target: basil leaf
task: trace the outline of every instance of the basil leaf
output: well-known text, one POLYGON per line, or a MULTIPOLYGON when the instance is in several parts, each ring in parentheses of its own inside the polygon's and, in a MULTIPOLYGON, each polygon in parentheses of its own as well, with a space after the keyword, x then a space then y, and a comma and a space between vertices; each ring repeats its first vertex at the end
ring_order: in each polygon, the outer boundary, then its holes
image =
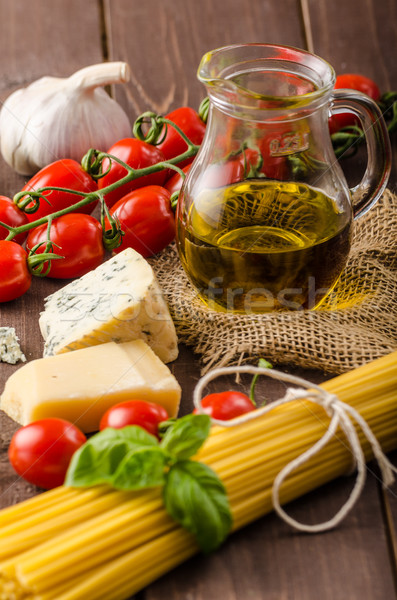
POLYGON ((98 452, 92 444, 86 442, 73 456, 66 475, 65 482, 65 486, 82 487, 87 487, 109 482, 112 473, 116 470, 118 465, 128 451, 127 445, 121 443, 116 446, 108 448, 98 452))
POLYGON ((163 493, 166 509, 173 518, 195 536, 198 544, 203 551, 207 553, 217 548, 227 536, 232 526, 232 519, 227 496, 224 486, 216 474, 207 466, 198 462, 189 460, 176 462, 169 471, 163 493))
POLYGON ((209 434, 211 425, 211 418, 207 415, 195 415, 191 414, 180 418, 172 425, 167 430, 160 444, 160 446, 163 450, 179 460, 187 459, 196 454, 209 434))
POLYGON ((120 464, 128 453, 147 447, 158 447, 158 440, 139 426, 127 426, 121 429, 107 428, 91 437, 73 456, 65 478, 65 485, 76 487, 86 487, 106 483, 112 484, 112 479, 120 464))
POLYGON ((167 457, 161 448, 157 447, 151 448, 142 448, 131 452, 126 455, 119 465, 111 480, 112 486, 118 489, 128 490, 139 489, 164 485, 165 481, 165 467, 167 463, 167 457))

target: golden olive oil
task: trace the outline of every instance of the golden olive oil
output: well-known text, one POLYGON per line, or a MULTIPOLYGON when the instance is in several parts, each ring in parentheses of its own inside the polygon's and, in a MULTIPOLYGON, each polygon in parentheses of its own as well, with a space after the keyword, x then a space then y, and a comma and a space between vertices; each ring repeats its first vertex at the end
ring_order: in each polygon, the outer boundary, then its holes
POLYGON ((201 191, 186 216, 178 221, 178 242, 181 259, 184 267, 203 300, 212 308, 242 313, 309 308, 316 307, 335 284, 344 266, 350 247, 350 215, 340 211, 335 201, 317 189, 301 183, 254 179, 221 188, 201 191))

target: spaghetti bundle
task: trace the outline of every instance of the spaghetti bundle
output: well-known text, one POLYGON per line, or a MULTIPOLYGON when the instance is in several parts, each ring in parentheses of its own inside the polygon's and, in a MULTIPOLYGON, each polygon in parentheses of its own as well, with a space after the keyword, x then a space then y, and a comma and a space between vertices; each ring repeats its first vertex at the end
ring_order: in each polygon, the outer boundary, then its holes
MULTIPOLYGON (((61 487, 0 511, 0 600, 125 600, 198 551, 198 547, 192 535, 177 524, 165 511, 160 490, 156 488, 137 492, 117 491, 105 485, 83 490, 61 487)), ((315 444, 329 428, 330 418, 322 407, 304 400, 294 400, 266 414, 231 428, 213 426, 210 435, 195 458, 211 467, 221 479, 228 494, 235 530, 273 510, 272 491, 273 483, 280 470, 315 444)), ((397 447, 397 418, 396 401, 397 379, 397 351, 357 369, 328 381, 320 386, 354 408, 368 424, 385 453, 397 447)), ((342 431, 338 432, 324 448, 290 475, 281 486, 280 501, 285 503, 347 472, 352 467, 352 455, 342 431)), ((372 459, 372 447, 360 429, 358 434, 366 460, 372 459)))

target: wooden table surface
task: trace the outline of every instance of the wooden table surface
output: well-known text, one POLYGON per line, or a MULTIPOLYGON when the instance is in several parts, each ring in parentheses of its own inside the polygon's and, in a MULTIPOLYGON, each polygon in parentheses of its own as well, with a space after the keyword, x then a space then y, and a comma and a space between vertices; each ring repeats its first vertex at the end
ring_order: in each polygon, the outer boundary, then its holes
MULTIPOLYGON (((114 90, 115 96, 127 111, 132 121, 146 109, 164 113, 183 104, 197 107, 205 92, 195 76, 201 56, 210 49, 234 43, 263 42, 292 45, 313 51, 329 61, 337 72, 359 72, 375 79, 382 91, 397 89, 397 0, 85 0, 0 0, 0 100, 4 101, 11 92, 45 75, 66 76, 85 66, 107 60, 122 60, 129 63, 132 75, 130 83, 114 90)), ((397 486, 387 493, 383 492, 371 468, 364 492, 357 505, 342 524, 332 532, 314 535, 296 533, 272 513, 231 536, 221 549, 209 557, 197 556, 153 584, 138 595, 140 600, 220 600, 390 600, 396 597, 396 556, 397 486)), ((44 297, 60 285, 55 282, 36 278, 30 291, 19 300, 1 306, 0 324, 15 327, 28 360, 41 357, 42 343, 38 327, 38 316, 44 297)), ((349 495, 354 479, 346 476, 290 504, 290 512, 304 521, 316 522, 332 516, 349 495)), ((17 426, 3 413, 0 417, 0 506, 6 506, 36 494, 39 490, 17 478, 7 460, 7 446, 17 426)), ((191 391, 199 377, 200 365, 190 348, 180 347, 180 356, 172 367, 183 388, 182 414, 192 409, 191 391)), ((0 194, 11 196, 20 190, 26 179, 18 175, 0 159, 0 194)), ((0 389, 16 367, 0 363, 0 389)), ((397 170, 394 164, 389 186, 395 192, 397 185, 397 170)), ((327 373, 302 373, 318 381, 327 378, 327 373)))

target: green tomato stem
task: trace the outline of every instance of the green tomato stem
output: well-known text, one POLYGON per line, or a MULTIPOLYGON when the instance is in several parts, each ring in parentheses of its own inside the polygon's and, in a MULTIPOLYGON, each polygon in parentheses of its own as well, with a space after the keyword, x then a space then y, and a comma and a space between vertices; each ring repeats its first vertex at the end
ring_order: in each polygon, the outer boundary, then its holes
POLYGON ((205 97, 201 102, 198 111, 198 113, 200 117, 204 123, 207 123, 209 111, 209 107, 210 103, 209 97, 205 97))
MULTIPOLYGON (((249 397, 255 407, 257 405, 255 399, 255 389, 259 375, 260 374, 256 374, 253 378, 251 384, 249 397)), ((258 367, 267 368, 272 368, 272 367, 271 363, 266 360, 267 359, 260 358, 258 363, 258 367)), ((266 404, 265 400, 262 404, 266 404)))
MULTIPOLYGON (((64 188, 46 187, 41 189, 45 191, 51 190, 62 191, 69 193, 73 193, 80 196, 83 194, 84 198, 75 204, 60 210, 36 220, 12 229, 12 232, 7 236, 6 240, 12 240, 15 235, 28 231, 34 228, 49 222, 49 221, 61 216, 86 205, 95 200, 98 194, 97 192, 90 193, 78 192, 64 188)), ((16 198, 22 193, 18 193, 14 198, 16 198)), ((30 192, 24 192, 24 194, 28 194, 30 192)))

